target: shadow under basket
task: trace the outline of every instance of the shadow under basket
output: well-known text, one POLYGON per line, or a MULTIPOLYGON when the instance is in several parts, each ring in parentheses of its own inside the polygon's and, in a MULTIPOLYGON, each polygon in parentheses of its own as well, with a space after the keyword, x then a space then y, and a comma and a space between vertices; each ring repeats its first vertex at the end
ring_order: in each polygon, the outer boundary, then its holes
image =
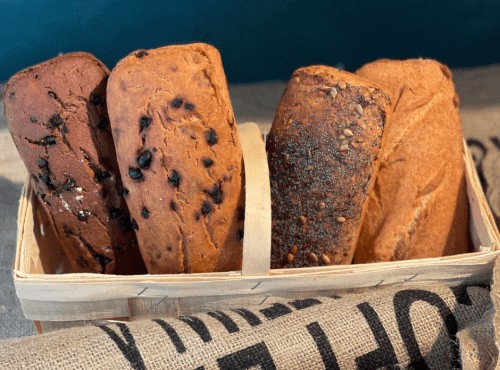
POLYGON ((271 228, 271 212, 269 178, 264 142, 258 126, 254 123, 237 125, 244 155, 246 178, 246 206, 242 271, 170 275, 142 275, 130 276, 72 273, 44 209, 35 196, 28 179, 24 186, 19 209, 16 254, 13 270, 14 283, 25 317, 34 321, 39 332, 45 332, 60 328, 82 325, 90 322, 116 320, 126 321, 142 318, 188 315, 213 310, 255 306, 282 297, 301 298, 341 291, 349 291, 388 285, 415 283, 442 283, 450 285, 482 283, 490 283, 495 259, 500 251, 500 236, 480 185, 470 153, 464 142, 467 190, 470 206, 470 232, 475 252, 447 257, 368 264, 270 270, 271 228))

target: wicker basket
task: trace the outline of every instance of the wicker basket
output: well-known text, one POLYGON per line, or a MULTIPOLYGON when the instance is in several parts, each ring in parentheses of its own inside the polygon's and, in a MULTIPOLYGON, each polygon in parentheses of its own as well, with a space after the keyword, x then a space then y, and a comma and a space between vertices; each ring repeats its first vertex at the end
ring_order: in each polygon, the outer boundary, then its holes
POLYGON ((500 237, 479 182, 469 150, 465 150, 467 190, 471 214, 470 230, 476 252, 448 257, 370 264, 270 270, 271 224, 270 190, 265 147, 259 127, 253 123, 237 125, 244 156, 246 176, 246 206, 242 271, 180 275, 148 275, 128 276, 72 273, 47 217, 32 190, 27 179, 20 201, 16 255, 13 271, 15 286, 26 318, 34 320, 40 332, 57 328, 78 325, 89 321, 114 319, 129 320, 140 317, 187 315, 202 311, 262 304, 269 297, 301 297, 341 290, 367 288, 390 284, 403 284, 408 281, 426 283, 442 282, 447 284, 484 283, 491 279, 494 261, 500 250, 500 237))

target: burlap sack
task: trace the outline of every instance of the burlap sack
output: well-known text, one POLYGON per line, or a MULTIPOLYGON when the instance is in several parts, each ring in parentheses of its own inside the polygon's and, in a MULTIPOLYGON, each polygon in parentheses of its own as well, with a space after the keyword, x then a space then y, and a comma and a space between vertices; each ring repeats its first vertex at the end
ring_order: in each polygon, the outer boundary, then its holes
POLYGON ((462 368, 465 370, 485 370, 500 369, 499 357, 500 337, 500 306, 500 259, 497 258, 494 266, 492 284, 490 295, 492 299, 492 308, 488 310, 480 321, 471 325, 460 331, 457 335, 460 349, 462 368))
MULTIPOLYGON (((495 312, 493 319, 493 324, 495 337, 495 341, 496 347, 500 349, 500 258, 497 258, 495 264, 493 271, 493 282, 491 291, 491 295, 495 312)), ((500 362, 497 358, 497 363, 495 369, 500 370, 500 362)))
POLYGON ((210 312, 176 319, 154 319, 68 329, 28 338, 0 342, 0 369, 141 369, 236 369, 375 369, 379 368, 450 369, 460 368, 457 332, 480 320, 492 305, 489 289, 483 286, 458 287, 406 285, 402 287, 372 289, 364 293, 324 296, 297 300, 269 299, 259 307, 210 312))
POLYGON ((459 341, 462 367, 463 370, 494 370, 497 363, 499 352, 495 344, 495 336, 493 320, 496 309, 492 308, 488 310, 480 321, 458 332, 457 337, 459 341))

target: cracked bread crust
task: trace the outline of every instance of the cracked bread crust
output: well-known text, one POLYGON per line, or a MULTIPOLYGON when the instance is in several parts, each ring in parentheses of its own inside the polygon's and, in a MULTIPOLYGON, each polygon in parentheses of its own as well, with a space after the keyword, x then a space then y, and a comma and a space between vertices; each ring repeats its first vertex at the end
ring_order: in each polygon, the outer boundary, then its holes
POLYGON ((110 119, 124 185, 128 191, 127 199, 143 257, 150 273, 192 273, 241 270, 244 205, 244 182, 242 154, 220 55, 216 49, 206 44, 168 46, 152 50, 135 51, 119 62, 110 75, 107 90, 110 119))
POLYGON ((4 98, 4 111, 12 137, 31 177, 31 182, 38 198, 46 209, 74 272, 85 272, 117 274, 136 274, 147 273, 138 249, 136 237, 130 225, 130 219, 127 207, 121 192, 122 188, 106 106, 106 86, 109 70, 91 54, 77 52, 63 55, 19 72, 10 79, 6 86, 4 98))
POLYGON ((459 99, 455 92, 450 69, 436 61, 421 59, 411 59, 406 61, 380 60, 363 66, 356 74, 378 83, 392 97, 391 119, 386 129, 387 144, 381 150, 382 161, 373 191, 368 198, 369 216, 364 221, 355 257, 355 263, 363 263, 437 257, 468 252, 470 240, 468 233, 469 211, 466 191, 463 137, 459 108, 459 99))
POLYGON ((271 184, 272 212, 272 247, 271 268, 300 267, 351 263, 359 232, 361 218, 365 208, 364 204, 372 183, 372 176, 377 171, 378 153, 382 139, 389 99, 377 85, 355 75, 325 66, 313 66, 297 70, 289 82, 280 103, 267 140, 267 150, 271 184))

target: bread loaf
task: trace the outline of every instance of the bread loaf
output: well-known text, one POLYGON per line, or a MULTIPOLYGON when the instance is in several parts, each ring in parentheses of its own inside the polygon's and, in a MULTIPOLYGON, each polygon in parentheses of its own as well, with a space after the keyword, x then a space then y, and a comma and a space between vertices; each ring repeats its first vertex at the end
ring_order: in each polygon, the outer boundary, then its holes
POLYGON ((322 66, 313 66, 297 70, 289 82, 278 107, 267 141, 267 149, 271 186, 272 210, 272 249, 271 268, 314 266, 351 263, 358 237, 360 224, 368 191, 371 187, 373 175, 378 167, 377 160, 389 103, 388 97, 376 84, 347 72, 342 72, 332 67, 322 66))
POLYGON ((107 89, 110 120, 117 151, 118 161, 127 193, 126 198, 132 216, 143 258, 150 273, 191 273, 236 270, 241 269, 244 207, 244 183, 242 154, 220 55, 214 47, 204 44, 166 46, 158 49, 136 51, 120 61, 111 73, 107 89))
POLYGON ((380 85, 391 96, 391 118, 385 130, 386 140, 381 150, 382 162, 375 182, 374 191, 368 196, 368 211, 364 220, 354 261, 358 263, 398 260, 443 256, 467 252, 469 244, 468 227, 468 202, 466 193, 463 138, 459 109, 459 100, 455 92, 450 71, 447 67, 433 60, 416 59, 404 61, 380 60, 364 66, 356 74, 380 85))
POLYGON ((139 250, 126 205, 122 195, 122 188, 106 106, 106 86, 109 70, 93 56, 87 53, 76 52, 60 56, 17 73, 7 82, 4 98, 4 111, 13 140, 27 168, 35 192, 51 219, 62 246, 75 272, 89 272, 123 274, 138 274, 146 272, 139 250))

